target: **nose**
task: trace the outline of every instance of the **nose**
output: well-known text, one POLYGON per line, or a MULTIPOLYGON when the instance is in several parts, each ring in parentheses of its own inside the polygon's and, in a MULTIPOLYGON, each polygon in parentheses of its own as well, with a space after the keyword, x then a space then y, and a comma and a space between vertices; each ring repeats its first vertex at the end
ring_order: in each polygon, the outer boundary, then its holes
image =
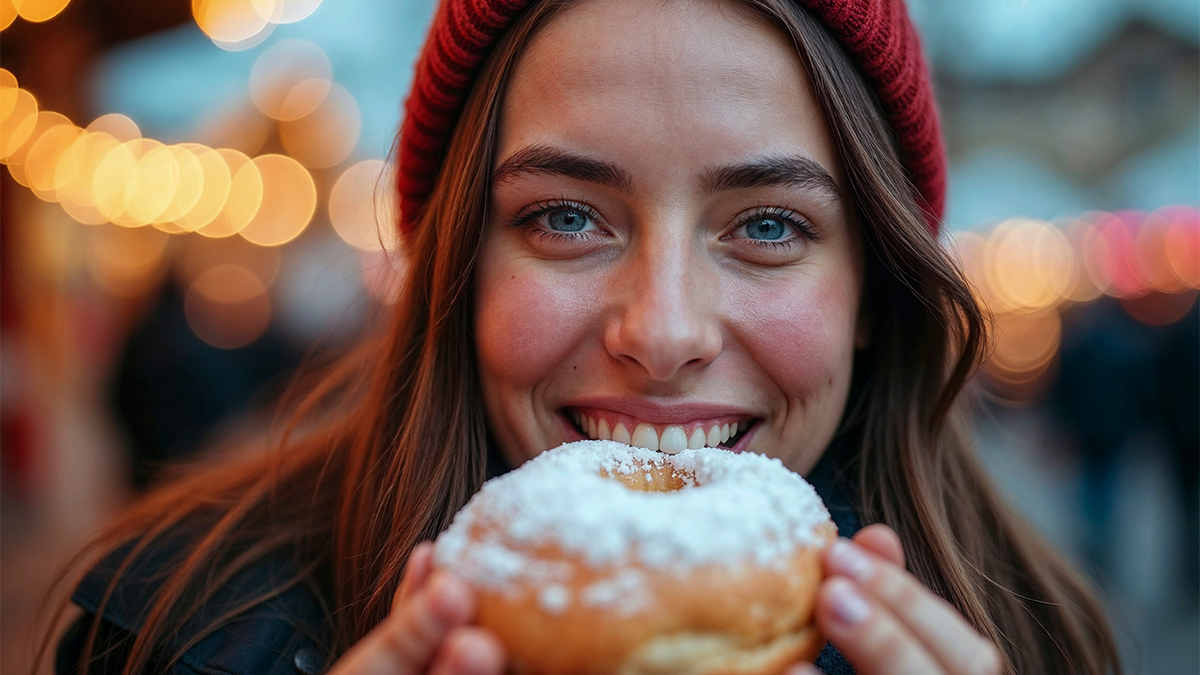
POLYGON ((644 251, 630 262, 622 272, 625 281, 621 289, 618 312, 605 329, 605 347, 614 358, 641 368, 651 380, 669 381, 682 371, 711 363, 722 349, 717 292, 709 274, 698 263, 689 263, 687 247, 670 246, 669 250, 662 247, 644 251))

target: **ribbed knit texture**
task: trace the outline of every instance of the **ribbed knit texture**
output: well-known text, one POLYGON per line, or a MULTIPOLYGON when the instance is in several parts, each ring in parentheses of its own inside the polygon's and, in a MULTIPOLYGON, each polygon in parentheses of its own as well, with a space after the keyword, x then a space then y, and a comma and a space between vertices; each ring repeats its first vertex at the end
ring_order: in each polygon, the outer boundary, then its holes
MULTIPOLYGON (((946 155, 929 73, 921 51, 919 39, 902 0, 798 0, 844 47, 878 95, 885 117, 894 130, 900 154, 931 231, 936 235, 944 207, 946 183, 946 155)), ((443 159, 448 140, 470 88, 493 44, 530 0, 441 0, 416 68, 400 137, 398 181, 402 233, 408 234, 429 195, 443 159)))

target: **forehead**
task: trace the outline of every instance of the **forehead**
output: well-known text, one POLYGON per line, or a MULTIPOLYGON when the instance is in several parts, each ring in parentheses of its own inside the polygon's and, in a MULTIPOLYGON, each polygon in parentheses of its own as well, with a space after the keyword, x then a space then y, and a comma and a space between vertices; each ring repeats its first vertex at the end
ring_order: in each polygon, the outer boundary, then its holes
POLYGON ((769 152, 802 154, 814 158, 836 176, 841 174, 825 123, 794 45, 787 34, 734 2, 711 0, 585 0, 567 6, 536 33, 516 66, 503 100, 497 162, 528 144, 554 145, 623 163, 636 175, 640 158, 655 157, 654 170, 667 158, 686 166, 740 161, 769 152))

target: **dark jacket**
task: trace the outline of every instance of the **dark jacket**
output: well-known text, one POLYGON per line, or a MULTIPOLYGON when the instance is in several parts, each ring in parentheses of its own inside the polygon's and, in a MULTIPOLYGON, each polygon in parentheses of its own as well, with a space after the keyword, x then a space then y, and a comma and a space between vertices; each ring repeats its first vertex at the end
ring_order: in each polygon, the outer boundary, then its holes
MULTIPOLYGON (((328 612, 312 589, 298 584, 245 611, 196 643, 188 645, 202 630, 249 598, 274 590, 277 581, 294 577, 295 562, 282 552, 247 569, 222 586, 182 631, 156 653, 151 670, 176 675, 315 675, 328 669, 334 659, 328 612), (182 648, 182 655, 168 668, 163 666, 182 648)), ((176 537, 137 559, 118 582, 99 620, 98 639, 91 671, 94 675, 119 675, 148 608, 175 556, 187 547, 187 537, 176 537)), ((56 674, 65 675, 77 672, 87 631, 96 620, 99 604, 129 549, 117 549, 89 572, 71 599, 85 612, 64 635, 57 650, 56 674)), ((850 536, 859 529, 859 519, 834 474, 834 462, 828 453, 808 478, 826 503, 842 536, 850 536)), ((832 646, 827 644, 816 664, 826 675, 853 675, 854 671, 832 646)), ((489 461, 490 473, 497 475, 506 469, 500 462, 489 461)))

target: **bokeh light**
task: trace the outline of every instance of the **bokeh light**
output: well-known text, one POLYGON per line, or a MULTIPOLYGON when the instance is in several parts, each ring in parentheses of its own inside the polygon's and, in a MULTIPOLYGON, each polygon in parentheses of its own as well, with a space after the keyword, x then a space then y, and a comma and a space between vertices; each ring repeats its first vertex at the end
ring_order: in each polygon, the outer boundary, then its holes
POLYGON ((1058 313, 1053 311, 1023 314, 1003 313, 994 316, 994 348, 988 364, 993 377, 1011 385, 1025 383, 1035 379, 1045 372, 1055 356, 1061 343, 1062 325, 1058 313))
POLYGON ((392 170, 390 165, 377 158, 356 163, 344 171, 334 184, 329 197, 328 206, 330 221, 338 236, 348 244, 365 251, 395 248, 398 241, 396 230, 394 192, 392 188, 392 170))
POLYGON ((1014 312, 1035 312, 1049 308, 1062 301, 1072 278, 1074 258, 1067 238, 1056 227, 1044 221, 1025 219, 1014 219, 1002 223, 993 231, 984 252, 988 283, 998 309, 1014 312))
POLYGON ((257 45, 271 33, 275 25, 268 20, 269 14, 265 16, 257 10, 253 0, 192 0, 192 14, 197 25, 217 46, 230 51, 240 51, 257 45))
POLYGON ((1013 401, 1029 401, 1037 396, 1051 378, 1051 368, 1060 347, 1062 327, 1059 313, 1067 303, 1086 303, 1105 293, 1115 298, 1131 317, 1150 326, 1167 326, 1185 318, 1200 299, 1200 211, 1193 206, 1166 206, 1148 214, 1139 211, 1087 212, 1078 217, 1054 220, 1010 219, 987 230, 954 232, 947 242, 951 254, 958 260, 982 305, 992 312, 995 347, 984 369, 997 392, 1013 401))
POLYGON ((10 0, 12 6, 20 17, 30 22, 37 23, 48 21, 56 16, 66 8, 70 0, 10 0))
POLYGON ((297 119, 279 122, 280 140, 288 154, 309 168, 328 168, 338 164, 350 156, 356 146, 361 129, 361 116, 359 108, 352 95, 343 87, 334 83, 318 106, 306 115, 297 119))
POLYGON ((310 16, 320 5, 323 0, 252 0, 252 4, 258 13, 272 23, 277 24, 286 24, 298 22, 310 16))
POLYGON ((192 0, 192 14, 198 26, 216 44, 225 50, 236 51, 247 49, 260 43, 272 32, 276 25, 292 23, 305 19, 319 7, 321 0, 192 0))
POLYGON ((46 130, 31 146, 25 158, 25 176, 29 187, 37 197, 46 201, 57 202, 57 190, 61 185, 59 181, 66 179, 57 170, 61 158, 72 146, 83 131, 71 124, 60 124, 46 130))
POLYGON ((978 232, 968 230, 953 233, 948 241, 951 254, 958 262, 972 288, 977 301, 985 307, 990 307, 994 305, 986 271, 985 256, 988 238, 978 232))
POLYGON ((235 349, 251 344, 264 334, 270 322, 271 308, 265 285, 259 277, 246 267, 231 263, 220 263, 209 268, 196 277, 187 290, 185 298, 185 315, 190 328, 204 342, 221 349, 235 349))
POLYGON ((1092 235, 1092 225, 1090 221, 1084 218, 1071 218, 1058 221, 1058 225, 1066 237, 1074 254, 1076 263, 1073 267, 1072 279, 1065 292, 1065 299, 1069 302, 1077 303, 1090 301, 1102 295, 1102 290, 1097 286, 1088 270, 1088 243, 1092 235))
POLYGON ((178 181, 167 207, 152 221, 158 223, 171 223, 182 229, 196 229, 184 227, 178 222, 198 204, 205 187, 205 171, 197 155, 188 147, 180 145, 172 145, 167 148, 174 158, 177 169, 178 181))
POLYGON ((16 88, 0 90, 0 104, 4 116, 0 120, 0 160, 9 163, 11 158, 26 142, 35 130, 39 116, 37 100, 27 90, 16 88))
MULTIPOLYGON (((136 226, 151 224, 160 225, 168 223, 160 217, 172 202, 180 184, 181 172, 175 153, 170 147, 149 139, 141 139, 142 151, 137 167, 137 189, 127 208, 126 214, 136 226)), ((173 228, 161 228, 169 232, 173 228)))
POLYGON ((0 31, 9 27, 18 16, 16 7, 13 0, 0 0, 0 31))
POLYGON ((142 137, 139 127, 131 118, 119 113, 109 113, 96 118, 86 127, 86 131, 96 133, 105 133, 122 142, 134 140, 142 137))
POLYGON ((1200 288, 1200 210, 1187 207, 1167 207, 1159 211, 1158 215, 1169 221, 1164 241, 1167 265, 1181 283, 1188 288, 1200 288))
POLYGON ((1136 253, 1141 275, 1151 289, 1163 293, 1178 293, 1188 288, 1174 272, 1169 263, 1168 256, 1168 235, 1173 220, 1161 210, 1150 214, 1144 219, 1136 234, 1136 253))
POLYGON ((97 167, 108 153, 122 143, 108 133, 84 131, 63 154, 56 167, 57 200, 65 211, 78 222, 94 225, 106 222, 108 218, 96 208, 93 189, 97 167))
POLYGON ((272 119, 287 121, 298 119, 314 111, 326 97, 332 85, 332 67, 325 51, 310 41, 292 38, 280 41, 264 51, 255 62, 250 75, 250 97, 257 109, 272 119))
POLYGON ((207 237, 219 238, 232 236, 242 231, 256 216, 262 204, 264 187, 262 175, 257 165, 245 154, 235 150, 223 149, 216 150, 230 172, 230 183, 227 196, 218 212, 212 220, 198 229, 198 233, 207 237))
POLYGON ((0 68, 0 120, 6 119, 11 112, 11 108, 12 102, 15 96, 15 90, 19 88, 17 79, 11 72, 4 68, 0 68))
POLYGON ((184 143, 179 146, 190 151, 196 159, 200 172, 201 189, 194 204, 187 211, 173 219, 176 225, 187 231, 195 231, 209 225, 218 216, 229 197, 232 178, 229 167, 222 155, 217 151, 199 144, 184 143))
POLYGON ((98 211, 107 221, 132 227, 132 223, 123 222, 121 218, 137 190, 138 162, 141 145, 139 138, 116 145, 109 149, 98 163, 93 176, 92 191, 92 201, 98 211))
POLYGON ((256 215, 239 233, 245 240, 264 246, 278 246, 294 239, 307 227, 315 212, 317 196, 314 180, 307 170, 296 160, 286 156, 275 154, 258 156, 253 161, 261 174, 262 184, 262 203, 256 215))
POLYGON ((1130 226, 1130 221, 1134 220, 1133 214, 1120 215, 1102 212, 1094 212, 1085 215, 1084 220, 1090 224, 1090 232, 1083 241, 1084 248, 1083 257, 1087 271, 1093 282, 1103 293, 1115 297, 1128 297, 1144 292, 1146 285, 1138 265, 1135 233, 1130 226))
POLYGON ((55 128, 61 126, 73 127, 69 119, 58 113, 44 110, 36 113, 31 131, 28 135, 24 143, 20 144, 13 152, 6 157, 6 162, 11 176, 21 185, 29 187, 25 164, 29 152, 35 146, 42 135, 55 128))

